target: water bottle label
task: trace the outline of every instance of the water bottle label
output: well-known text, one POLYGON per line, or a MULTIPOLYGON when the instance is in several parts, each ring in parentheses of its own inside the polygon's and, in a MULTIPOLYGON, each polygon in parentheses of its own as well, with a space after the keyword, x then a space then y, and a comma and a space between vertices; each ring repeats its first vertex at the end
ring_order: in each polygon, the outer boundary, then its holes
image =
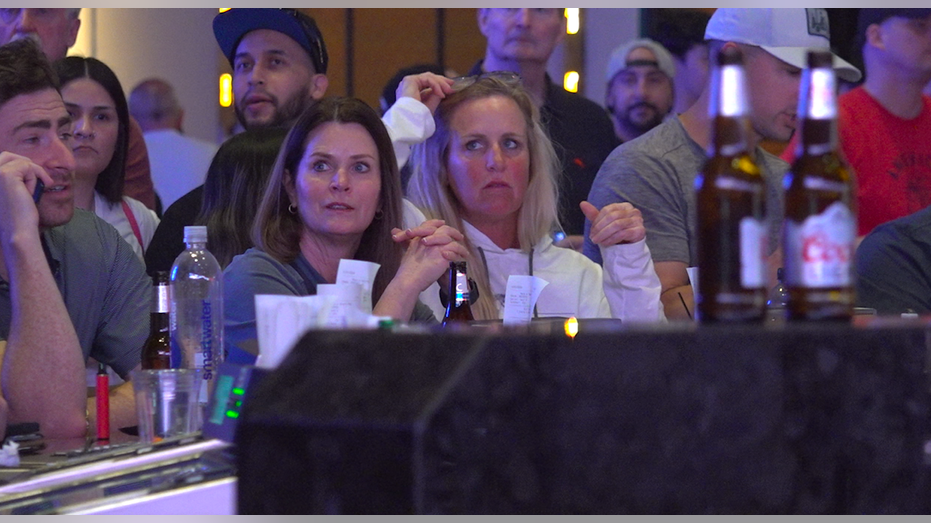
POLYGON ((739 224, 740 234, 741 283, 741 286, 748 289, 765 287, 765 264, 767 241, 767 232, 765 222, 751 217, 744 217, 739 224))
MULTIPOLYGON (((198 401, 203 404, 207 403, 208 399, 208 388, 211 381, 206 372, 202 372, 202 381, 198 396, 198 401)), ((197 352, 195 355, 195 367, 201 369, 205 369, 207 365, 212 365, 205 358, 204 352, 197 352)))
POLYGON ((785 230, 786 284, 791 287, 818 288, 846 287, 852 284, 851 266, 856 227, 855 217, 843 202, 834 202, 821 214, 809 216, 800 224, 791 220, 785 220, 785 230))

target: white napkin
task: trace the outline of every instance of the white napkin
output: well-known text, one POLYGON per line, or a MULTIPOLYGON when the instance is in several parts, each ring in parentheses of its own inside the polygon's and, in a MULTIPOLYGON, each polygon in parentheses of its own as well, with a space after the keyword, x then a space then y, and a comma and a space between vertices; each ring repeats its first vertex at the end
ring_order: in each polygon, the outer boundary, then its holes
POLYGON ((259 349, 256 365, 263 368, 275 368, 291 350, 293 346, 307 330, 320 327, 327 319, 327 315, 335 299, 331 296, 300 296, 256 295, 255 300, 257 338, 259 349))

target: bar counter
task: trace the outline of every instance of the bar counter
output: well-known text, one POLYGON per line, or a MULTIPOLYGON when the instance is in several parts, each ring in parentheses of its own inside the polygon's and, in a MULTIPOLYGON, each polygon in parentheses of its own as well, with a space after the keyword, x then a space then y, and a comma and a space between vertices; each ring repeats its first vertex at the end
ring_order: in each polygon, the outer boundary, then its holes
POLYGON ((900 322, 878 318, 865 325, 783 324, 720 326, 671 325, 663 328, 637 328, 585 322, 573 340, 554 327, 545 333, 477 327, 461 332, 311 331, 278 368, 254 388, 245 406, 236 439, 239 477, 238 513, 475 513, 479 514, 576 513, 697 514, 752 513, 781 514, 928 513, 931 499, 928 470, 929 410, 929 330, 925 321, 900 322))

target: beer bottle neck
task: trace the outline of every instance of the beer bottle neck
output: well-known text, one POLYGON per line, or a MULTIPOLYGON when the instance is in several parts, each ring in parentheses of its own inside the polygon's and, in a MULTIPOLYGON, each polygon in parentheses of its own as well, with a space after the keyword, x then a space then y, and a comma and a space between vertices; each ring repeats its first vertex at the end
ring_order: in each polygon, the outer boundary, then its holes
POLYGON ((803 118, 799 125, 801 134, 799 142, 801 149, 798 153, 822 154, 833 150, 837 141, 836 132, 836 124, 837 110, 835 90, 836 86, 835 73, 829 68, 805 69, 802 80, 802 91, 803 95, 799 102, 798 114, 803 118))
POLYGON ((450 281, 448 294, 449 298, 449 302, 452 307, 456 308, 469 304, 469 290, 468 279, 466 274, 464 265, 456 264, 450 271, 450 281))
POLYGON ((713 129, 713 138, 711 144, 711 155, 731 156, 747 150, 746 119, 748 108, 746 97, 744 71, 740 65, 725 65, 714 70, 709 115, 712 121, 713 129))
POLYGON ((166 283, 162 283, 155 286, 154 305, 153 303, 152 313, 161 313, 168 314, 170 305, 169 296, 169 285, 166 283))
POLYGON ((153 334, 157 333, 168 332, 170 323, 168 313, 152 312, 150 315, 150 333, 153 334))

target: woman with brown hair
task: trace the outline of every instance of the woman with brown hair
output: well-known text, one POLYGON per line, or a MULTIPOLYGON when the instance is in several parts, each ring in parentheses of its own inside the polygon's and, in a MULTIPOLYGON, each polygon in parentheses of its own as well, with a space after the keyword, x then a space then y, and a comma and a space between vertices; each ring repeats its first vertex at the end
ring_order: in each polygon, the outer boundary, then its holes
POLYGON ((234 259, 224 272, 224 288, 226 339, 231 361, 250 361, 245 355, 234 350, 239 343, 256 337, 254 298, 256 294, 315 295, 317 284, 335 282, 340 259, 363 260, 381 264, 372 288, 373 314, 409 321, 436 322, 429 308, 418 302, 418 294, 444 274, 450 261, 460 260, 467 254, 459 232, 434 219, 417 228, 421 236, 404 247, 393 240, 391 231, 402 224, 401 190, 397 165, 389 135, 375 111, 357 99, 332 97, 318 102, 302 114, 285 139, 258 210, 253 228, 254 247, 234 259))

